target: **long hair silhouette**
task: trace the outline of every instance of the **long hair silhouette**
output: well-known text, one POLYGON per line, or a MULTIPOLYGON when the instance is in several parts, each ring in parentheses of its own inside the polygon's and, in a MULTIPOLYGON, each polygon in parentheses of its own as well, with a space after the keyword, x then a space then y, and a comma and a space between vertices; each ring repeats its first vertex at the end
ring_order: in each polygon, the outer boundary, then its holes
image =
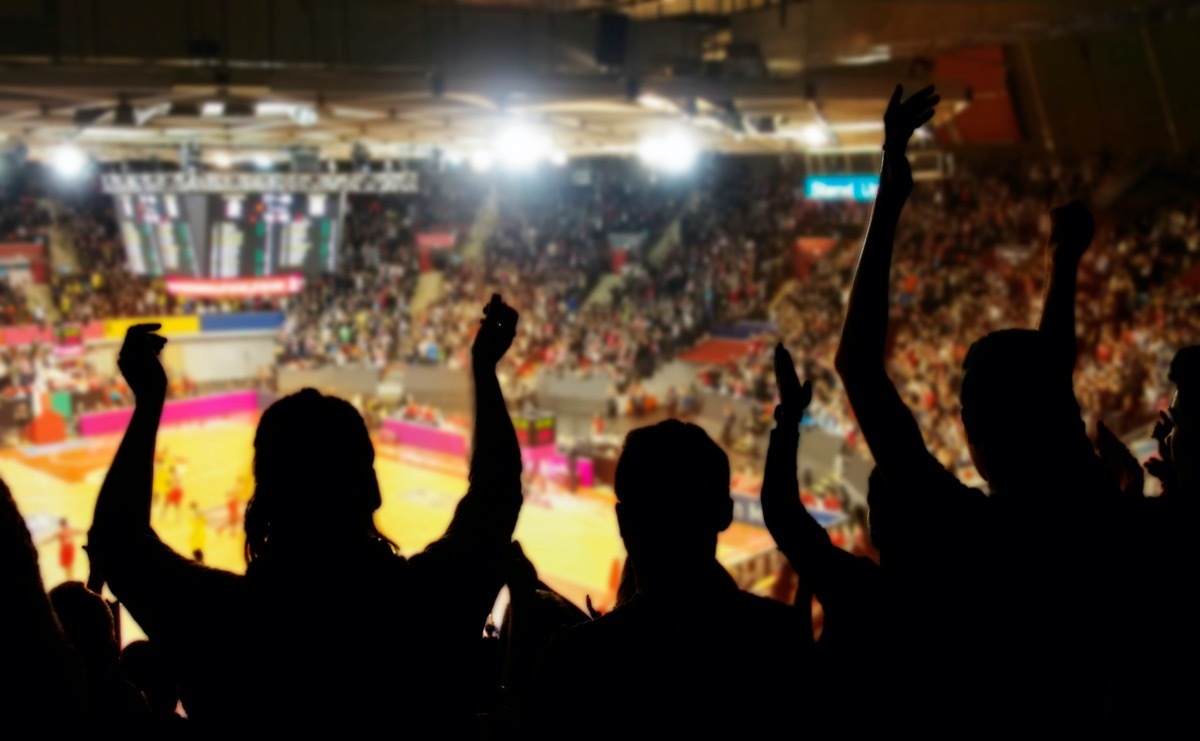
POLYGON ((250 564, 308 545, 316 539, 326 543, 331 540, 341 544, 359 541, 384 545, 394 551, 397 546, 378 530, 373 516, 383 502, 374 468, 374 449, 364 419, 349 402, 322 394, 313 389, 304 389, 272 404, 263 414, 254 439, 255 490, 245 512, 245 557, 250 564))

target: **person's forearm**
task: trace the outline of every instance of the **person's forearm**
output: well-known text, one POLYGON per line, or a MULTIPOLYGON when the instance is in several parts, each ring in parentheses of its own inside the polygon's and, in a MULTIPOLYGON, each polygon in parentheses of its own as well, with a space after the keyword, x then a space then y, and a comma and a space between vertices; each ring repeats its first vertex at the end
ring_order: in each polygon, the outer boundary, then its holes
POLYGON ((830 545, 827 534, 812 518, 800 500, 797 470, 797 454, 799 443, 798 423, 789 421, 779 423, 771 433, 762 487, 761 498, 768 527, 779 548, 785 555, 800 578, 806 582, 814 577, 813 570, 819 567, 821 550, 830 545))
POLYGON ((473 371, 475 388, 475 413, 471 470, 472 480, 481 475, 501 477, 499 481, 492 482, 520 485, 521 463, 521 453, 515 430, 494 369, 476 366, 473 371))
POLYGON ((163 407, 161 402, 137 403, 128 427, 98 496, 91 532, 117 530, 150 529, 150 518, 156 438, 163 407))
POLYGON ((855 274, 848 303, 846 317, 835 361, 837 369, 841 375, 884 365, 889 307, 889 287, 894 238, 901 210, 909 194, 909 188, 895 177, 895 169, 908 167, 903 154, 885 153, 880 185, 861 255, 855 274))
POLYGON ((1065 367, 1073 369, 1076 361, 1077 348, 1076 331, 1076 299, 1078 275, 1078 264, 1070 261, 1056 260, 1051 257, 1047 275, 1047 286, 1039 330, 1052 338, 1056 351, 1060 353, 1065 367))

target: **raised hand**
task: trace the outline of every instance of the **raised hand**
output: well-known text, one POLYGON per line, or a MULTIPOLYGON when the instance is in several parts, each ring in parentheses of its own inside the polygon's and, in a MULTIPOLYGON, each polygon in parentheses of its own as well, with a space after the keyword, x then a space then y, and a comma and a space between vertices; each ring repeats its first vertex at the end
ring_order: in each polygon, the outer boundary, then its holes
POLYGON ((1144 494, 1144 474, 1136 458, 1128 449, 1104 423, 1100 422, 1097 426, 1096 448, 1102 462, 1114 476, 1122 493, 1131 498, 1141 498, 1144 494))
POLYGON ((1145 465, 1146 470, 1153 476, 1160 481, 1162 492, 1167 493, 1178 488, 1178 475, 1172 460, 1168 438, 1174 428, 1173 421, 1166 412, 1160 412, 1160 417, 1153 430, 1152 436, 1157 441, 1159 457, 1148 460, 1145 465))
POLYGON ((129 328, 118 358, 118 367, 139 402, 162 402, 165 398, 167 386, 167 377, 158 356, 167 342, 166 338, 154 333, 161 329, 161 324, 154 324, 139 324, 129 328))
POLYGON ((812 400, 812 388, 811 381, 800 382, 790 353, 779 342, 774 351, 774 369, 781 400, 776 412, 777 421, 799 422, 812 400))
POLYGON ((936 95, 934 86, 929 86, 919 91, 901 103, 904 88, 898 84, 891 98, 884 116, 885 132, 884 151, 900 154, 906 153, 908 143, 914 132, 934 117, 936 105, 940 102, 940 97, 936 95))
POLYGON ((491 301, 483 310, 484 316, 480 323, 480 328, 475 338, 472 349, 473 359, 477 367, 493 369, 510 347, 515 336, 519 316, 517 311, 503 302, 500 294, 493 294, 491 301))
POLYGON ((1094 236, 1095 228, 1094 218, 1088 208, 1081 202, 1077 200, 1051 210, 1050 214, 1051 222, 1050 244, 1052 249, 1052 256, 1055 262, 1069 266, 1077 265, 1090 245, 1094 236))

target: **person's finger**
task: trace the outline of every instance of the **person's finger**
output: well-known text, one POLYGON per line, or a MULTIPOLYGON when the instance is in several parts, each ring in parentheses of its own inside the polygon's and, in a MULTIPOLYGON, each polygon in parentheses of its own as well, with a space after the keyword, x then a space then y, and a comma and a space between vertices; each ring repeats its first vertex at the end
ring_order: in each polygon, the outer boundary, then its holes
POLYGON ((889 101, 888 110, 893 110, 899 105, 903 95, 903 85, 897 84, 889 101))
POLYGON ((162 327, 161 323, 143 323, 130 326, 127 330, 127 335, 138 334, 147 334, 159 331, 162 327))
POLYGON ((912 125, 914 130, 919 128, 929 122, 935 116, 935 111, 929 110, 914 120, 912 125))
POLYGON ((921 89, 914 93, 905 101, 906 105, 910 103, 918 102, 931 96, 932 96, 935 91, 936 86, 931 84, 921 89))

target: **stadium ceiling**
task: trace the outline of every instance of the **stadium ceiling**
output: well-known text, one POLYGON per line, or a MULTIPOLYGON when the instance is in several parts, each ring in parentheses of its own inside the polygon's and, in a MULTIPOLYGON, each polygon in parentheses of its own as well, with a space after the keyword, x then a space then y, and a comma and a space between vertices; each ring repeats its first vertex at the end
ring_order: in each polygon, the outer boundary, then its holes
POLYGON ((912 87, 935 81, 946 100, 933 124, 939 126, 968 106, 973 93, 958 79, 934 79, 934 56, 971 45, 1014 43, 1119 28, 1153 19, 1195 17, 1200 1, 1047 0, 807 0, 785 3, 756 0, 522 0, 412 3, 404 0, 342 0, 338 4, 289 0, 231 3, 221 0, 195 0, 185 5, 139 0, 112 3, 60 0, 55 3, 0 4, 0 137, 37 155, 71 141, 102 159, 175 158, 183 147, 195 146, 208 158, 305 148, 323 158, 348 159, 360 144, 375 158, 417 156, 435 149, 467 155, 514 122, 542 129, 557 150, 569 155, 625 154, 662 130, 685 128, 705 148, 737 154, 878 147, 885 98, 898 80, 912 87), (608 23, 596 11, 623 13, 635 19, 614 43, 608 23))
MULTIPOLYGON (((887 96, 897 78, 918 86, 932 80, 911 77, 908 65, 882 65, 871 68, 835 69, 783 79, 714 80, 698 78, 646 78, 635 83, 618 76, 600 74, 523 77, 449 77, 437 83, 425 75, 405 77, 370 71, 235 70, 223 86, 191 81, 199 75, 186 68, 10 67, 0 83, 0 135, 23 143, 35 157, 62 143, 73 142, 104 161, 154 156, 170 161, 184 145, 198 145, 207 158, 306 147, 317 151, 322 158, 347 159, 359 143, 376 158, 419 156, 434 149, 465 154, 486 145, 508 124, 541 129, 559 151, 572 156, 633 153, 644 138, 684 128, 705 148, 730 153, 778 153, 816 148, 877 148, 882 138, 880 123, 887 96)), ((943 86, 943 118, 966 106, 967 90, 951 81, 943 86)))

